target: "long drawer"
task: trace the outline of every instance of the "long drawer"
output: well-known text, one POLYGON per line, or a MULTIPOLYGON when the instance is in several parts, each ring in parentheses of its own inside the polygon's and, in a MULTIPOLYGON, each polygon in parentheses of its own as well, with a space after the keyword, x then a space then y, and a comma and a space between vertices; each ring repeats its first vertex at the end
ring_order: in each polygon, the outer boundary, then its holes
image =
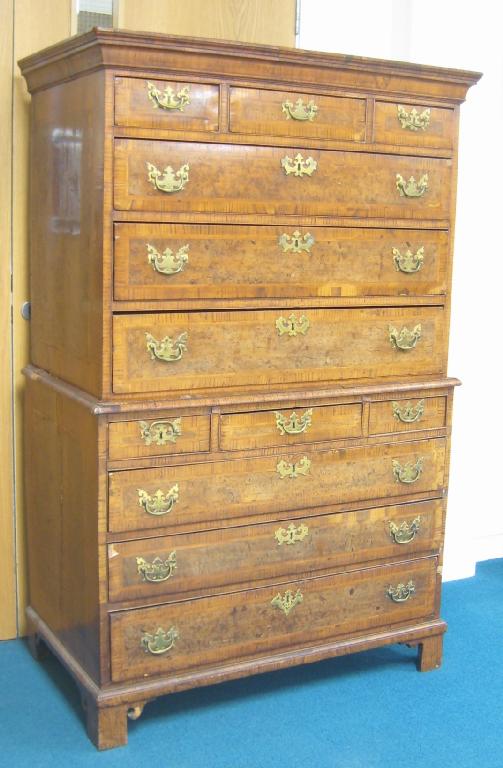
POLYGON ((298 297, 341 296, 418 296, 443 294, 446 290, 449 239, 447 232, 439 230, 410 230, 339 227, 273 226, 245 226, 198 224, 154 224, 122 223, 115 226, 114 249, 114 296, 116 300, 143 300, 298 297))
POLYGON ((431 440, 296 453, 286 452, 280 455, 115 472, 109 473, 109 529, 114 532, 165 527, 189 530, 233 524, 260 518, 278 519, 278 514, 342 503, 401 496, 418 492, 439 492, 443 487, 446 443, 444 438, 431 440))
POLYGON ((138 314, 115 315, 113 325, 113 390, 117 393, 207 388, 240 385, 265 385, 275 383, 330 381, 364 378, 443 374, 446 365, 445 313, 442 307, 381 308, 283 310, 138 314))
POLYGON ((211 597, 149 608, 112 613, 110 618, 111 638, 112 680, 116 682, 158 674, 169 675, 183 670, 221 665, 231 660, 257 658, 276 652, 331 641, 349 634, 353 637, 395 624, 405 625, 434 617, 435 607, 437 558, 429 558, 354 572, 267 587, 216 597, 211 597))
POLYGON ((350 216, 419 219, 445 219, 450 215, 451 160, 310 149, 180 142, 117 139, 115 144, 114 203, 116 209, 136 211, 194 212, 232 214, 273 214, 350 216))
POLYGON ((374 561, 409 557, 419 553, 434 553, 440 545, 443 521, 443 502, 439 500, 317 516, 299 520, 278 522, 115 543, 108 546, 109 599, 113 601, 158 597, 162 602, 207 594, 213 591, 228 592, 261 582, 315 575, 318 570, 331 570, 374 561))

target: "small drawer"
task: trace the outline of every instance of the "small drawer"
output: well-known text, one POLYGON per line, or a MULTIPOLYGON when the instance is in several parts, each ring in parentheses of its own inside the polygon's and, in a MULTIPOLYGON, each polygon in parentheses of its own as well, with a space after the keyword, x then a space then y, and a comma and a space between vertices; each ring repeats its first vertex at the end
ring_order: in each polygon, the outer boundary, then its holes
POLYGON ((408 558, 417 553, 434 553, 440 546, 443 524, 443 501, 436 500, 312 517, 293 521, 287 520, 279 522, 115 543, 108 546, 109 600, 114 601, 159 597, 164 602, 219 592, 230 592, 240 588, 249 588, 255 583, 315 574, 317 570, 328 571, 391 558, 408 558))
POLYGON ((343 405, 313 407, 284 408, 280 410, 222 414, 220 421, 220 446, 222 450, 243 450, 302 443, 310 443, 347 438, 361 437, 362 431, 362 404, 341 404, 343 405))
POLYGON ((437 397, 409 399, 397 399, 386 401, 372 402, 370 406, 369 431, 370 435, 384 434, 414 430, 425 430, 443 428, 446 424, 446 408, 447 400, 445 396, 437 397))
POLYGON ((286 650, 326 643, 343 637, 370 634, 379 628, 388 628, 395 623, 404 626, 433 618, 436 608, 437 558, 428 558, 394 565, 380 566, 354 572, 291 582, 234 593, 149 608, 114 612, 110 615, 112 680, 116 682, 162 674, 169 675, 185 670, 218 667, 233 660, 254 659, 286 650))
POLYGON ((447 149, 452 149, 456 125, 454 109, 427 107, 423 105, 391 102, 383 102, 377 101, 375 105, 374 130, 376 143, 417 147, 447 149))
POLYGON ((365 140, 366 103, 364 99, 326 96, 278 91, 236 87, 230 89, 230 128, 231 132, 265 135, 315 138, 354 141, 360 142, 365 140))
POLYGON ((159 129, 174 131, 217 131, 219 112, 219 89, 218 85, 151 79, 143 79, 124 77, 116 77, 115 82, 115 123, 120 126, 159 129))
POLYGON ((176 454, 209 451, 210 441, 210 417, 204 415, 184 416, 170 415, 165 417, 160 417, 141 420, 117 421, 109 422, 109 458, 113 460, 130 459, 140 457, 149 457, 176 454))

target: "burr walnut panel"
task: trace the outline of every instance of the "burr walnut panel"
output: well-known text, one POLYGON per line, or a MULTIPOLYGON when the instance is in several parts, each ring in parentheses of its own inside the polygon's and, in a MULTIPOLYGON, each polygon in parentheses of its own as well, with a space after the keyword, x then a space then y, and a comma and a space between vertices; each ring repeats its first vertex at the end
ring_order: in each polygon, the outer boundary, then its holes
POLYGON ((445 396, 437 397, 406 399, 398 397, 393 400, 370 403, 369 428, 369 434, 373 435, 418 430, 438 429, 444 427, 446 423, 447 398, 445 396))
POLYGON ((177 454, 208 451, 210 446, 210 418, 204 415, 184 416, 158 414, 154 419, 150 418, 138 420, 114 421, 109 423, 109 456, 111 460, 129 459, 133 458, 163 456, 171 454, 177 454))
POLYGON ((375 101, 374 128, 375 142, 401 146, 452 149, 456 127, 456 119, 454 110, 450 108, 427 107, 422 105, 399 102, 393 102, 375 101))

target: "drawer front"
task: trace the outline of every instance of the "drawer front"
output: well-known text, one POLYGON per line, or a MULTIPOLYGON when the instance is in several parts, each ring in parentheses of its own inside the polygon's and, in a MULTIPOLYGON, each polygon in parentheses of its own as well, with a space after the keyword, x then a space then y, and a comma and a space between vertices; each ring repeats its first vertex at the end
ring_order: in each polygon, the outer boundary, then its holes
POLYGON ((229 97, 230 101, 230 132, 283 136, 344 140, 361 142, 365 140, 366 103, 364 99, 328 96, 246 88, 231 88, 229 97))
POLYGON ((419 430, 436 429, 446 427, 446 410, 447 400, 445 396, 438 397, 409 399, 398 399, 387 401, 374 402, 370 404, 369 431, 370 435, 419 430))
POLYGON ((377 101, 375 105, 374 122, 375 142, 402 146, 452 149, 456 126, 455 114, 453 109, 431 107, 415 104, 381 102, 377 101))
POLYGON ((142 609, 112 613, 110 618, 111 636, 112 680, 116 682, 158 674, 172 674, 186 669, 219 666, 229 660, 253 658, 268 655, 272 652, 326 642, 349 635, 353 636, 395 624, 404 625, 433 617, 435 612, 436 574, 437 558, 429 558, 315 579, 303 580, 226 595, 142 609), (396 603, 390 595, 403 598, 396 603))
POLYGON ((108 548, 109 598, 113 601, 155 597, 165 600, 200 596, 212 590, 228 592, 238 588, 247 588, 260 581, 307 576, 321 569, 328 570, 399 557, 408 558, 414 554, 434 552, 440 547, 443 525, 443 505, 441 500, 312 517, 306 519, 232 528, 110 544, 108 548))
POLYGON ((451 160, 292 148, 286 148, 117 139, 115 143, 115 207, 119 210, 253 214, 330 215, 422 219, 445 219, 450 215, 451 160), (300 153, 302 157, 296 169, 300 175, 291 170, 293 159, 300 153), (397 188, 397 173, 401 178, 409 196, 397 188))
POLYGON ((307 297, 332 296, 350 297, 442 294, 446 292, 449 238, 447 231, 412 230, 290 226, 243 226, 199 224, 128 224, 115 225, 114 270, 114 296, 116 300, 168 300, 175 299, 307 297))
POLYGON ((219 528, 233 521, 236 526, 247 520, 268 516, 276 519, 280 513, 377 498, 399 497, 411 493, 438 492, 443 488, 445 455, 445 439, 422 441, 352 448, 290 453, 264 457, 115 472, 109 473, 109 529, 114 532, 165 527, 192 530, 206 526, 219 528))
POLYGON ((443 373, 445 368, 445 312, 440 306, 384 309, 373 308, 246 311, 115 315, 113 323, 113 388, 116 393, 208 388, 238 385, 265 385, 275 383, 309 382, 443 373))
POLYGON ((219 126, 219 89, 218 85, 150 79, 143 79, 123 77, 116 77, 115 82, 115 123, 120 126, 159 129, 175 131, 217 131, 219 126))
POLYGON ((152 419, 109 422, 109 458, 115 460, 168 455, 194 452, 209 451, 210 443, 210 423, 209 416, 202 415, 186 416, 171 415, 152 419))
POLYGON ((222 414, 220 418, 220 449, 225 450, 242 450, 334 440, 341 438, 349 438, 360 437, 362 433, 362 404, 343 404, 333 406, 289 408, 278 410, 222 414))

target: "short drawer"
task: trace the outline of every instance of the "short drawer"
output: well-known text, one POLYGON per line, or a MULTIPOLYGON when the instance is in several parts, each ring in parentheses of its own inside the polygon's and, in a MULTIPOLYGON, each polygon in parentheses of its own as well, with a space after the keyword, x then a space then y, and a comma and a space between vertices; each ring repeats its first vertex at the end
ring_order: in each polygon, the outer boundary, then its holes
POLYGON ((320 570, 324 571, 393 558, 407 558, 418 553, 434 553, 440 546, 443 527, 443 501, 436 500, 424 502, 319 516, 292 521, 287 520, 273 523, 115 543, 108 546, 109 599, 117 601, 156 597, 165 601, 204 595, 211 591, 229 592, 239 588, 247 588, 259 582, 306 576, 320 570))
POLYGON ((361 296, 419 296, 444 294, 446 290, 449 240, 447 231, 341 227, 261 226, 198 224, 121 223, 115 225, 114 250, 114 299, 119 300, 149 300, 247 298, 292 298, 330 296, 352 297, 361 296))
POLYGON ((386 401, 372 402, 370 406, 369 427, 369 434, 384 434, 403 431, 436 429, 446 427, 446 412, 447 400, 446 396, 410 399, 397 399, 386 401))
POLYGON ((219 124, 219 89, 217 85, 209 84, 125 77, 116 77, 115 82, 115 123, 120 126, 170 130, 171 131, 217 131, 219 124))
POLYGON ((220 418, 220 449, 225 450, 241 450, 333 440, 341 438, 354 438, 362 435, 362 404, 342 404, 307 408, 303 406, 294 410, 290 409, 236 413, 223 413, 220 418))
POLYGON ((350 502, 401 496, 423 492, 438 493, 443 487, 446 444, 444 438, 341 449, 327 449, 252 458, 113 472, 109 473, 109 529, 114 532, 165 527, 189 531, 210 527, 221 528, 229 524, 238 525, 262 518, 277 519, 279 514, 350 502))
POLYGON ((171 415, 163 417, 137 420, 115 421, 109 423, 109 458, 114 460, 208 451, 210 444, 210 417, 205 415, 184 416, 171 415))
POLYGON ((451 193, 451 160, 327 150, 209 143, 115 139, 114 194, 115 207, 120 210, 139 211, 218 213, 223 214, 312 215, 441 220, 449 218, 451 193))
POLYGON ((204 389, 227 386, 362 379, 444 373, 445 366, 445 313, 442 307, 376 308, 230 311, 180 313, 124 314, 113 316, 113 390, 117 393, 204 389))
POLYGON ((279 91, 231 87, 229 96, 230 104, 230 132, 266 135, 344 140, 361 142, 365 140, 366 99, 327 96, 279 91))
POLYGON ((456 126, 456 117, 453 109, 433 107, 427 107, 417 104, 376 101, 374 119, 375 142, 388 144, 414 147, 439 148, 448 150, 452 149, 456 126))
POLYGON ((434 617, 436 608, 437 558, 424 559, 309 580, 302 580, 230 594, 142 609, 116 612, 110 615, 112 674, 113 682, 162 674, 167 675, 193 668, 218 667, 231 660, 257 658, 273 652, 327 642, 349 634, 353 637, 395 624, 405 625, 434 617))

